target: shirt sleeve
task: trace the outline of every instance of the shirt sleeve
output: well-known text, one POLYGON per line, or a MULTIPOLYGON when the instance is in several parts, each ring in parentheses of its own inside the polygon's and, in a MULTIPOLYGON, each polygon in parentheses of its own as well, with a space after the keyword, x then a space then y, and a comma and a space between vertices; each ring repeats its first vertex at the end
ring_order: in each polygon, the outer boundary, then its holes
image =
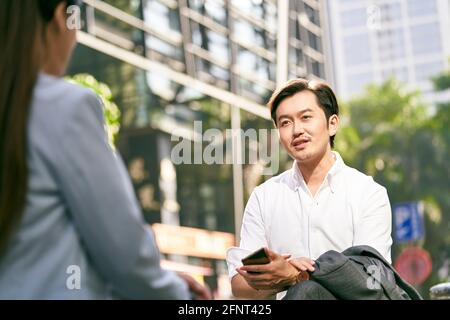
POLYGON ((252 193, 245 208, 240 236, 240 243, 239 247, 233 247, 227 250, 227 258, 228 270, 230 281, 237 273, 235 269, 243 265, 242 264, 241 259, 260 248, 268 246, 263 219, 262 204, 257 193, 257 188, 252 193))
POLYGON ((92 93, 83 91, 74 103, 75 107, 69 110, 61 135, 55 138, 57 156, 56 173, 62 195, 68 207, 70 215, 91 260, 100 273, 120 297, 130 299, 189 299, 187 284, 172 272, 160 268, 160 253, 150 227, 145 224, 128 175, 122 160, 109 146, 104 124, 101 101, 92 93))
POLYGON ((362 201, 362 210, 361 217, 357 223, 355 228, 354 245, 367 245, 374 248, 391 264, 391 250, 392 240, 391 236, 392 220, 391 208, 387 192, 385 188, 373 182, 372 182, 377 188, 368 188, 368 191, 362 201))

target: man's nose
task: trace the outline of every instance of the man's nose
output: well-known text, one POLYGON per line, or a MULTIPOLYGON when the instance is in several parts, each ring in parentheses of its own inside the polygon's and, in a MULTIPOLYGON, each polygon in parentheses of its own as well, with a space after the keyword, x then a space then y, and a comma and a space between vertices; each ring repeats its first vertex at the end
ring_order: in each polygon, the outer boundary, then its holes
POLYGON ((292 128, 293 128, 293 132, 292 133, 294 137, 296 137, 304 133, 304 126, 298 121, 294 121, 292 128))

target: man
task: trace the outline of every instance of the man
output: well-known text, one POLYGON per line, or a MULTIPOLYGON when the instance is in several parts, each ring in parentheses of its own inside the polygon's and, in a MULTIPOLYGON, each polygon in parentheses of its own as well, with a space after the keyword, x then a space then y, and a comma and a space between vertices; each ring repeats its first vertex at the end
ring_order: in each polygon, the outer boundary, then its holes
POLYGON ((330 87, 323 83, 301 79, 288 82, 273 94, 268 104, 272 118, 278 130, 281 143, 295 161, 292 168, 258 186, 251 195, 246 205, 241 232, 241 240, 239 248, 232 248, 226 253, 233 294, 239 298, 264 299, 271 298, 297 283, 305 272, 314 270, 314 259, 329 250, 342 251, 352 246, 367 245, 376 249, 387 261, 391 262, 391 209, 386 189, 378 184, 370 177, 345 165, 339 153, 332 151, 335 136, 339 126, 339 110, 336 98, 330 87), (242 266, 241 258, 264 246, 271 262, 263 265, 242 266))

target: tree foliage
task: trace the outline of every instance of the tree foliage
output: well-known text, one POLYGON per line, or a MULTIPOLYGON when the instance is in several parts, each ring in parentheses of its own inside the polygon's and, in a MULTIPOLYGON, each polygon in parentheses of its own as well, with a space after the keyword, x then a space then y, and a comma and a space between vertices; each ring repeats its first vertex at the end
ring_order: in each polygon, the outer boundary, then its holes
POLYGON ((110 88, 105 84, 96 80, 92 75, 86 74, 78 74, 67 78, 68 81, 74 83, 81 85, 90 89, 94 91, 100 98, 104 106, 104 114, 107 132, 109 140, 111 146, 114 147, 117 140, 117 136, 120 129, 120 118, 121 114, 119 109, 117 105, 113 102, 110 88))
MULTIPOLYGON (((369 85, 363 94, 343 104, 342 127, 336 139, 336 147, 342 154, 348 164, 374 177, 376 181, 387 188, 392 206, 398 202, 421 201, 425 204, 425 221, 426 233, 425 240, 415 244, 423 247, 430 252, 433 263, 433 271, 427 281, 419 288, 427 298, 429 287, 439 282, 450 281, 448 273, 448 264, 450 260, 450 192, 449 188, 450 166, 448 165, 450 157, 450 140, 449 124, 450 102, 437 105, 434 113, 432 106, 422 101, 420 93, 406 90, 404 85, 394 79, 390 79, 380 85, 369 85)), ((450 71, 434 79, 437 91, 450 88, 450 71)), ((394 262, 404 245, 394 242, 393 253, 394 262)))

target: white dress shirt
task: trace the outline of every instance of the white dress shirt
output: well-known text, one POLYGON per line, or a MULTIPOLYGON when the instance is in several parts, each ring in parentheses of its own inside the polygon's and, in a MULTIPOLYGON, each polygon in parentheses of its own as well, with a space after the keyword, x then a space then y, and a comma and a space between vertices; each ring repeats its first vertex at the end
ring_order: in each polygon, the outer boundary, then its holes
POLYGON ((341 252, 352 246, 361 245, 369 245, 376 249, 387 261, 391 262, 391 209, 386 189, 375 182, 373 178, 345 165, 341 157, 337 152, 333 152, 336 160, 314 197, 311 194, 295 161, 292 168, 270 179, 254 189, 246 205, 242 224, 240 246, 231 248, 226 252, 230 279, 238 273, 234 270, 242 265, 241 258, 260 248, 266 246, 280 254, 292 254, 292 257, 308 257, 314 260, 327 251, 334 250, 341 252))

